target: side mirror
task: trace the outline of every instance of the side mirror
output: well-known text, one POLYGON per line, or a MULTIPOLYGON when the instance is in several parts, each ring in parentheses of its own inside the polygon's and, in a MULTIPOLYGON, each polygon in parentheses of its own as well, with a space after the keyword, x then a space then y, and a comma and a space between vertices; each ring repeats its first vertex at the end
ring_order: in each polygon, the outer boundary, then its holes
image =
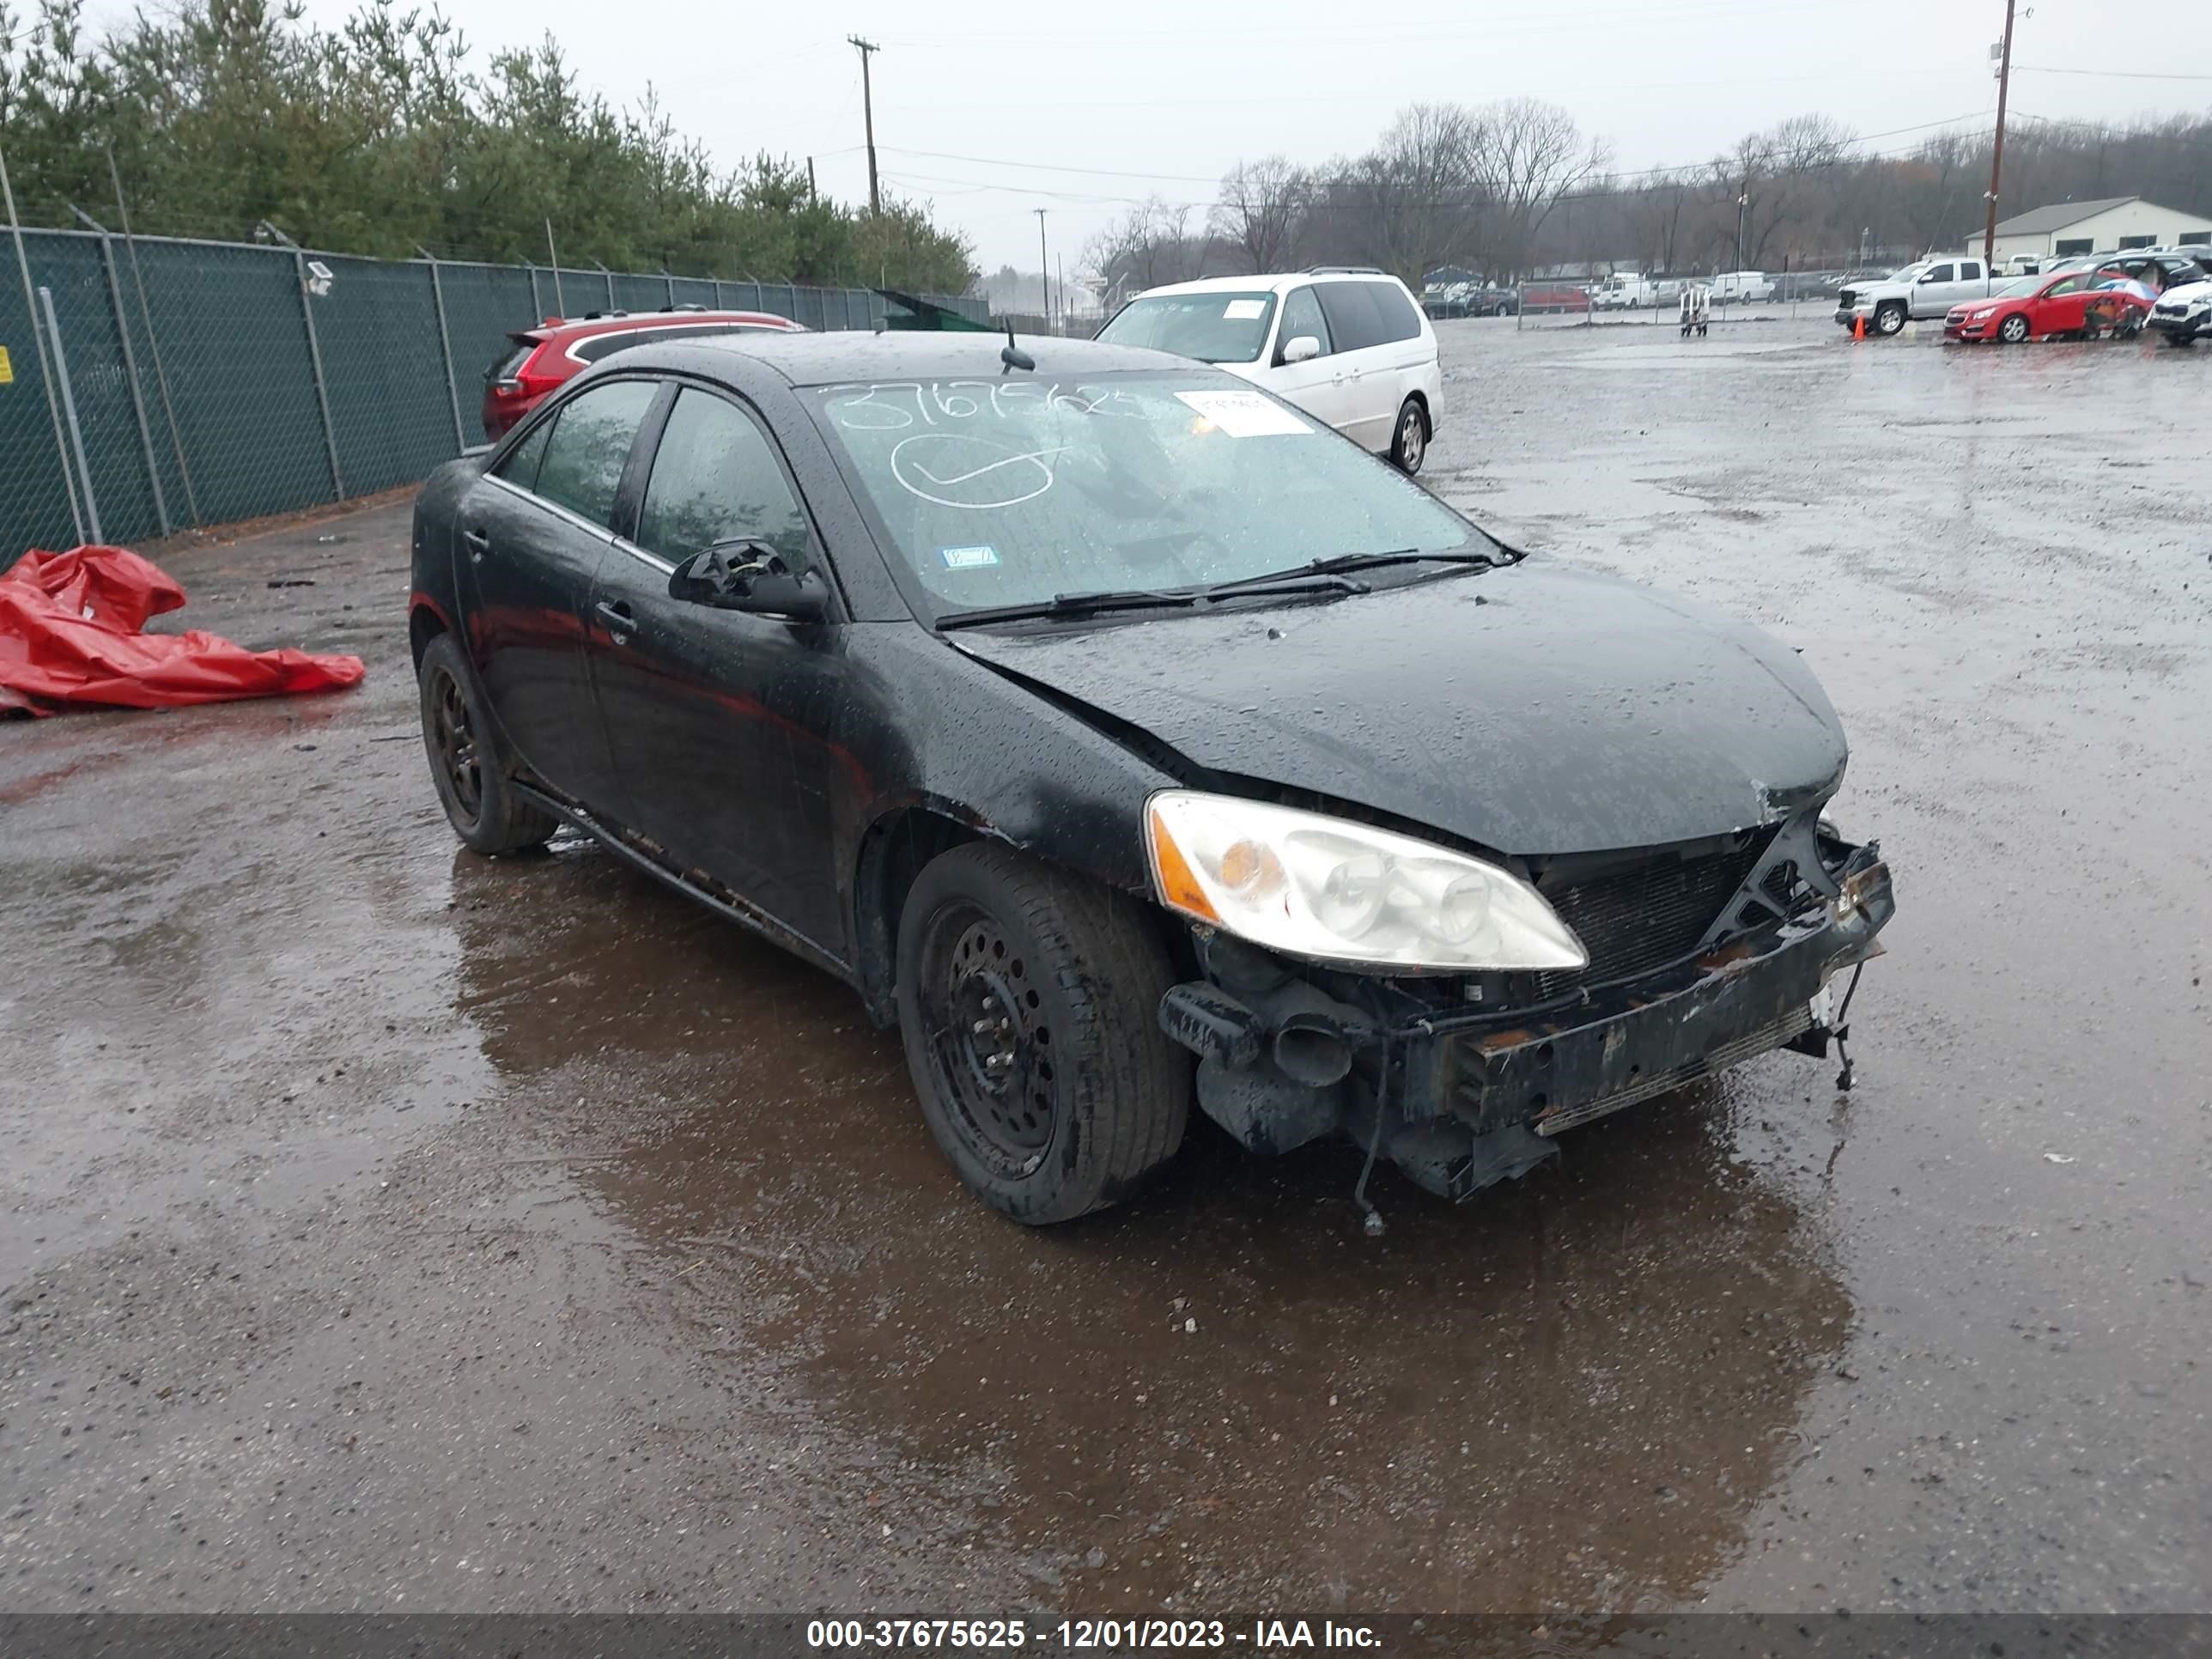
POLYGON ((829 613, 827 582, 814 570, 792 571, 779 554, 763 542, 746 540, 716 544, 681 564, 670 576, 670 597, 679 601, 798 622, 818 622, 829 613))
POLYGON ((1282 361, 1286 365, 1313 360, 1321 355, 1321 346, 1317 337, 1303 335, 1290 339, 1284 344, 1281 354, 1282 361))

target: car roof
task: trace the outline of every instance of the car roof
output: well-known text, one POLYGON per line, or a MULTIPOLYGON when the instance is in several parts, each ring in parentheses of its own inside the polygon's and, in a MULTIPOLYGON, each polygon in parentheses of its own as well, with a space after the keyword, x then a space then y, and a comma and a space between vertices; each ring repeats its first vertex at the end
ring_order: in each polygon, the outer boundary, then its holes
POLYGON ((989 381, 1008 377, 1050 382, 1074 376, 1129 370, 1203 372, 1208 366, 1153 349, 1060 337, 1016 336, 1016 344, 1035 362, 1036 370, 1008 369, 1000 357, 1008 341, 1004 333, 973 331, 845 331, 703 337, 626 348, 620 360, 629 368, 684 369, 713 378, 727 378, 732 356, 767 366, 794 386, 810 386, 872 380, 952 378, 989 381))
POLYGON ((1399 280, 1387 272, 1339 267, 1321 267, 1294 272, 1208 277, 1157 286, 1142 290, 1135 298, 1203 293, 1266 291, 1279 294, 1316 279, 1388 282, 1396 285, 1399 280))
POLYGON ((730 310, 667 309, 641 313, 618 313, 575 319, 550 319, 524 332, 538 336, 544 342, 575 340, 603 334, 672 327, 725 324, 735 326, 752 326, 780 331, 798 331, 804 325, 773 313, 730 310))

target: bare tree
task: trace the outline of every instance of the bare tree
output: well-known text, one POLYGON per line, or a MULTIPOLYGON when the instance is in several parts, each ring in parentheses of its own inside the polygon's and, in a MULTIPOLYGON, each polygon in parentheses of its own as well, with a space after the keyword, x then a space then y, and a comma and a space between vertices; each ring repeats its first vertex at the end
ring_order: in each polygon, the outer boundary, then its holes
POLYGON ((1475 117, 1462 105, 1418 102, 1401 111, 1375 150, 1347 165, 1338 176, 1333 194, 1358 217, 1361 237, 1380 263, 1417 288, 1428 269, 1468 252, 1482 205, 1471 168, 1479 137, 1475 117))
POLYGON ((1156 195, 1133 207, 1127 214, 1093 236, 1085 245, 1085 258, 1098 273, 1109 292, 1130 292, 1192 278, 1202 272, 1212 239, 1190 234, 1191 207, 1169 204, 1156 195))
POLYGON ((1208 224, 1212 236, 1238 250, 1255 273, 1278 270, 1290 263, 1301 228, 1310 190, 1310 176, 1279 153, 1252 162, 1241 163, 1222 179, 1219 198, 1212 210, 1208 224))
POLYGON ((1746 135, 1731 155, 1716 159, 1710 168, 1713 190, 1733 202, 1738 210, 1733 223, 1715 226, 1716 238, 1732 237, 1733 252, 1727 257, 1745 266, 1758 266, 1777 234, 1797 214, 1829 173, 1842 164, 1856 137, 1850 127, 1817 112, 1790 118, 1767 131, 1746 135))
POLYGON ((1563 196, 1599 171, 1609 157, 1602 142, 1583 138, 1571 113, 1559 106, 1531 98, 1516 98, 1486 105, 1471 121, 1468 170, 1475 191, 1487 204, 1485 239, 1493 274, 1525 270, 1533 240, 1563 196))

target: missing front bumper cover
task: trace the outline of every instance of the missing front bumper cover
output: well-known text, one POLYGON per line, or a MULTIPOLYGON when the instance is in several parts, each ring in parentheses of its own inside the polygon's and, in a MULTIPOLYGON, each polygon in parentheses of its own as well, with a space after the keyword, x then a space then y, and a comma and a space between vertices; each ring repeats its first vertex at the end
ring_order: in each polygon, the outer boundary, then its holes
POLYGON ((1320 1088, 1279 1073, 1269 1041, 1293 1009, 1311 1006, 1316 988, 1279 960, 1244 951, 1211 954, 1212 981, 1176 988, 1161 1006, 1163 1028, 1201 1054, 1198 1096, 1207 1113, 1255 1151, 1284 1151, 1334 1129, 1364 1146, 1379 1141, 1382 1152, 1425 1188, 1457 1199, 1535 1167, 1556 1135, 1780 1047, 1820 1055, 1836 1032, 1815 1003, 1832 976, 1879 953, 1876 935, 1894 910, 1888 872, 1871 845, 1850 848, 1834 872, 1836 895, 1807 911, 1752 929, 1669 968, 1591 992, 1570 1006, 1362 1021, 1345 1000, 1334 1000, 1353 1052, 1352 1072, 1340 1082, 1320 1088))

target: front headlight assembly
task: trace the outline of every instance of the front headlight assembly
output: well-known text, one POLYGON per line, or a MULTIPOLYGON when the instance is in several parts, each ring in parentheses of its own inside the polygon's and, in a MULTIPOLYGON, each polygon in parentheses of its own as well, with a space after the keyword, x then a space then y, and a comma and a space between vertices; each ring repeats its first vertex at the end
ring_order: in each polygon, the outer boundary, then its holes
POLYGON ((1579 969, 1589 961, 1582 945, 1532 886, 1495 865, 1402 835, 1346 820, 1237 798, 1170 789, 1151 796, 1145 811, 1146 838, 1156 893, 1169 908, 1261 945, 1300 957, 1394 969, 1438 971, 1579 969))

